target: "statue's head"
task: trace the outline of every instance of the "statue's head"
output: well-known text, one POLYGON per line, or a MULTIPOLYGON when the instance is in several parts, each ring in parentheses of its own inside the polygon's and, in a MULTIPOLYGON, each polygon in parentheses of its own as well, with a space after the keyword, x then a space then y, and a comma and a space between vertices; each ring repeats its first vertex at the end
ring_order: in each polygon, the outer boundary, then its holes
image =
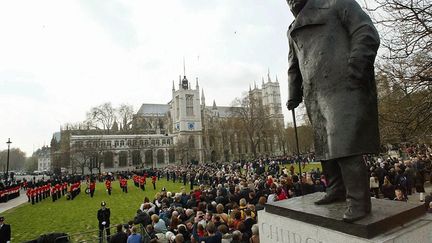
POLYGON ((308 0, 286 0, 290 8, 290 9, 294 16, 297 16, 301 10, 302 10, 305 5, 307 1, 308 0))

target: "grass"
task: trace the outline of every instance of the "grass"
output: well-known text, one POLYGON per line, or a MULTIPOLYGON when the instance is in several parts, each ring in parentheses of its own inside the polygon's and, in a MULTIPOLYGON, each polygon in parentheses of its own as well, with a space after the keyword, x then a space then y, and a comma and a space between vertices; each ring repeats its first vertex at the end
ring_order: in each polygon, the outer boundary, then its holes
MULTIPOLYGON (((154 195, 166 186, 167 191, 176 192, 180 191, 184 183, 178 183, 168 182, 163 178, 157 182, 157 189, 153 190, 150 179, 147 180, 146 191, 143 191, 134 186, 132 180, 128 180, 128 185, 129 193, 123 193, 120 188, 118 180, 112 183, 113 189, 110 197, 105 189, 104 183, 97 183, 95 193, 93 198, 84 193, 85 184, 80 185, 82 192, 73 200, 68 200, 64 197, 53 203, 50 197, 37 204, 33 205, 29 203, 24 204, 3 213, 6 219, 6 223, 11 224, 12 230, 12 242, 22 242, 37 238, 41 235, 53 232, 64 232, 75 236, 74 240, 89 239, 97 236, 97 229, 98 225, 97 216, 97 211, 100 207, 100 201, 106 201, 111 211, 111 226, 120 223, 125 223, 133 218, 145 196, 153 199, 154 195), (89 232, 87 235, 81 232, 89 232)), ((321 169, 321 164, 306 164, 302 171, 307 172, 318 167, 321 169)), ((187 185, 185 190, 189 191, 189 185, 187 185)), ((299 165, 295 165, 296 173, 299 165)), ((284 166, 289 169, 290 164, 284 166)))
MULTIPOLYGON (((140 206, 145 196, 151 198, 165 186, 167 191, 176 192, 180 191, 184 183, 177 183, 167 182, 164 178, 156 183, 158 190, 153 190, 152 184, 148 178, 145 192, 134 186, 132 180, 128 180, 128 185, 129 193, 123 193, 120 188, 118 180, 112 183, 113 188, 111 197, 106 191, 103 183, 97 183, 96 190, 93 198, 84 193, 85 184, 80 186, 82 191, 74 200, 68 200, 64 197, 56 202, 52 202, 51 198, 46 199, 39 203, 34 205, 27 203, 7 211, 3 214, 6 219, 6 223, 10 224, 12 229, 12 242, 22 242, 37 238, 42 234, 53 232, 64 232, 70 234, 75 234, 88 231, 94 231, 86 235, 78 236, 77 240, 80 238, 91 238, 97 235, 97 226, 98 228, 97 214, 101 201, 106 201, 111 211, 111 225, 129 222, 135 215, 136 211, 140 206)), ((189 184, 185 188, 189 190, 189 184)))

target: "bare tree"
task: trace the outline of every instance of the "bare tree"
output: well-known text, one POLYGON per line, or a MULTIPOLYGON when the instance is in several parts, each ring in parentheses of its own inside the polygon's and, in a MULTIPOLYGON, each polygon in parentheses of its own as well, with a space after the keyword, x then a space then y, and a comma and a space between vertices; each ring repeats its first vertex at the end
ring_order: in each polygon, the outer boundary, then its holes
POLYGON ((112 106, 112 104, 108 102, 103 104, 96 107, 91 108, 89 112, 87 114, 87 124, 91 127, 97 129, 101 129, 105 131, 109 134, 111 128, 113 124, 116 119, 115 114, 115 110, 112 106))
POLYGON ((117 109, 116 110, 118 121, 120 121, 120 123, 122 130, 130 130, 133 119, 134 111, 132 106, 130 105, 125 104, 121 104, 119 108, 117 109))
POLYGON ((242 98, 238 98, 233 101, 232 106, 230 110, 232 118, 238 120, 239 129, 244 131, 247 135, 252 153, 256 158, 258 147, 263 138, 265 128, 270 125, 270 122, 268 110, 262 103, 259 98, 252 95, 247 95, 242 98))
POLYGON ((432 130, 432 4, 427 0, 375 0, 374 6, 366 6, 380 29, 382 44, 382 54, 379 61, 379 72, 377 78, 379 101, 380 128, 383 142, 394 142, 420 140, 431 134, 432 130))

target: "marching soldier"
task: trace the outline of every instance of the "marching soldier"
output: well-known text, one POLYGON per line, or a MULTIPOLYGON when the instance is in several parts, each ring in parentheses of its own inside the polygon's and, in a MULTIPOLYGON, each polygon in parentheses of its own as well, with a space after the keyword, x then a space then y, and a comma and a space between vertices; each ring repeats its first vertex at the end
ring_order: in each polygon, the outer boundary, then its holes
POLYGON ((94 195, 96 183, 95 183, 94 179, 91 179, 89 187, 90 191, 90 196, 93 197, 94 195))
POLYGON ((111 195, 111 191, 112 189, 111 185, 111 181, 107 178, 105 182, 105 184, 108 194, 111 195))
POLYGON ((121 178, 120 181, 121 187, 123 192, 127 193, 128 192, 127 183, 127 179, 125 178, 121 178))
POLYGON ((145 190, 146 177, 145 176, 141 176, 139 177, 140 183, 140 187, 144 192, 145 190))
POLYGON ((156 182, 157 178, 154 174, 152 177, 152 182, 154 190, 156 190, 156 182))

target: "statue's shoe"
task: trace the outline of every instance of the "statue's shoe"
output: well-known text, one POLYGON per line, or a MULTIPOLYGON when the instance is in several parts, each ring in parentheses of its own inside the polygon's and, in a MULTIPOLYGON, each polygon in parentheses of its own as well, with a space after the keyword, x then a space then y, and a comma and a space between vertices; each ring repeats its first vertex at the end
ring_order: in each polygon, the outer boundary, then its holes
POLYGON ((346 200, 345 196, 338 195, 340 196, 332 195, 325 195, 324 197, 319 200, 314 202, 314 204, 319 205, 325 205, 337 202, 342 202, 346 200))
POLYGON ((346 222, 350 223, 361 219, 366 217, 369 213, 370 211, 368 212, 364 210, 355 209, 351 207, 348 207, 343 216, 343 221, 346 222))

